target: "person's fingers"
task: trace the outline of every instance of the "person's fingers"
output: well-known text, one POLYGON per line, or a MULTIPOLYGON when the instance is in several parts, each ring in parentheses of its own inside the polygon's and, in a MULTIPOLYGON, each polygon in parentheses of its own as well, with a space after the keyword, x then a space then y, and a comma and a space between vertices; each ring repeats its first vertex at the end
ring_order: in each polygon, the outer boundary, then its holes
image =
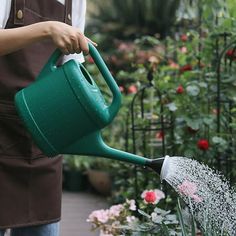
POLYGON ((79 39, 78 37, 79 41, 80 48, 83 53, 88 54, 89 52, 88 42, 85 36, 81 34, 80 33, 79 39))
POLYGON ((76 40, 73 40, 72 45, 73 49, 73 53, 81 53, 81 50, 78 39, 76 37, 76 40))
POLYGON ((67 48, 62 48, 61 50, 64 55, 69 55, 70 53, 67 48))
POLYGON ((92 43, 93 45, 97 47, 98 46, 96 42, 93 41, 89 38, 85 36, 85 38, 86 38, 88 42, 92 43))
POLYGON ((73 48, 73 44, 71 42, 66 44, 66 48, 69 53, 69 54, 73 54, 74 52, 73 48))

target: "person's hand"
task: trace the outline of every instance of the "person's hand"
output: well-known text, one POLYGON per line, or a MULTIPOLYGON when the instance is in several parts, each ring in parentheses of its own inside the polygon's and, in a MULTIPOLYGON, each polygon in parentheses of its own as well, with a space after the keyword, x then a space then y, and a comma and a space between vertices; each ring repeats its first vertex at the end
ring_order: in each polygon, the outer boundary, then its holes
POLYGON ((89 39, 78 29, 74 27, 67 25, 67 24, 55 21, 50 21, 49 23, 48 21, 49 27, 49 34, 52 40, 57 47, 66 55, 70 54, 83 52, 83 53, 87 54, 89 53, 88 42, 92 42, 95 46, 96 44, 89 39))

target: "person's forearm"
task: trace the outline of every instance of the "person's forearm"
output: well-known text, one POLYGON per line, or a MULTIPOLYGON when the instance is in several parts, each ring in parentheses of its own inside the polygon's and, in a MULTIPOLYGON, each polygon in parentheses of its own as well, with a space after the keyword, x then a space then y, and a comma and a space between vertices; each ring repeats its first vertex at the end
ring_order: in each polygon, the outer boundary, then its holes
POLYGON ((42 22, 38 23, 27 26, 11 29, 0 29, 0 56, 5 55, 18 50, 27 46, 35 42, 36 42, 49 38, 50 34, 50 22, 42 22))
POLYGON ((27 26, 11 29, 0 29, 0 56, 2 56, 18 50, 27 46, 33 43, 48 39, 52 41, 56 47, 60 49, 64 54, 77 53, 84 52, 86 55, 89 51, 88 46, 88 40, 95 45, 97 45, 90 41, 79 29, 58 21, 48 21, 44 22, 37 23, 27 26))

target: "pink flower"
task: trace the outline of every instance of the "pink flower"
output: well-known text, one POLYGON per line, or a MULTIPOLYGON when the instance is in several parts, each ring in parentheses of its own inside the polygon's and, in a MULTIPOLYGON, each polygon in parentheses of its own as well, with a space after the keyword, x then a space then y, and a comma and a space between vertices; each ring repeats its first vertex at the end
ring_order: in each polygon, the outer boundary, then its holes
POLYGON ((132 222, 136 221, 136 217, 134 216, 128 216, 127 215, 126 220, 128 223, 132 223, 132 222))
POLYGON ((124 206, 121 204, 117 204, 119 205, 114 205, 110 207, 108 215, 110 216, 108 217, 118 217, 123 209, 124 209, 124 206))
POLYGON ((202 200, 202 198, 197 195, 196 196, 197 188, 196 184, 187 180, 184 180, 182 184, 177 187, 178 190, 180 194, 185 195, 185 196, 193 198, 196 202, 201 202, 202 200))
POLYGON ((119 86, 119 88, 120 92, 124 92, 124 87, 123 86, 119 86))
POLYGON ((102 223, 106 223, 109 219, 109 210, 106 210, 102 209, 100 210, 96 210, 92 212, 89 216, 87 220, 89 222, 97 222, 97 221, 102 223))
POLYGON ((141 195, 141 196, 144 200, 144 203, 147 204, 157 204, 161 199, 165 198, 165 194, 160 190, 156 189, 152 190, 145 190, 141 195))
POLYGON ((180 48, 181 53, 183 53, 183 54, 187 53, 187 47, 184 47, 184 46, 180 48))
POLYGON ((214 115, 218 115, 220 113, 219 109, 215 108, 212 110, 212 112, 214 115))
POLYGON ((132 94, 136 93, 138 89, 137 88, 135 85, 131 85, 130 87, 129 85, 128 92, 130 94, 132 94))
POLYGON ((90 55, 88 58, 88 62, 92 64, 94 63, 94 61, 92 57, 90 55))
POLYGON ((155 56, 150 56, 148 60, 150 63, 154 64, 158 64, 159 63, 159 59, 155 56))
POLYGON ((173 61, 171 61, 170 60, 169 65, 172 69, 179 69, 179 65, 173 61))
POLYGON ((131 51, 134 49, 134 44, 130 43, 126 43, 122 42, 118 45, 118 50, 126 52, 131 51))

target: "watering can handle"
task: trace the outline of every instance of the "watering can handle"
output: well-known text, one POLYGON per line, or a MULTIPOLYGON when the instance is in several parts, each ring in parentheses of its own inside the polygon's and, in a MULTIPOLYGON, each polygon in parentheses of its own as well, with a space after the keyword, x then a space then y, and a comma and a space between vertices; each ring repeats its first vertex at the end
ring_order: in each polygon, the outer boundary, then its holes
MULTIPOLYGON (((95 47, 90 43, 88 43, 89 47, 89 52, 94 61, 112 93, 113 97, 112 103, 111 104, 108 108, 109 114, 108 121, 110 121, 114 118, 118 111, 120 107, 121 101, 121 94, 118 86, 115 81, 115 80, 111 74, 102 58, 95 47)), ((57 68, 56 63, 60 57, 61 57, 62 53, 59 49, 56 49, 49 59, 47 63, 41 71, 37 78, 38 79, 40 79, 44 77, 48 74, 56 70, 57 68)))
POLYGON ((89 44, 89 50, 90 54, 107 84, 112 93, 113 97, 112 103, 111 104, 108 108, 109 114, 108 120, 110 121, 114 118, 118 111, 120 107, 121 103, 121 94, 118 86, 110 72, 107 67, 104 61, 95 47, 90 43, 89 44))

